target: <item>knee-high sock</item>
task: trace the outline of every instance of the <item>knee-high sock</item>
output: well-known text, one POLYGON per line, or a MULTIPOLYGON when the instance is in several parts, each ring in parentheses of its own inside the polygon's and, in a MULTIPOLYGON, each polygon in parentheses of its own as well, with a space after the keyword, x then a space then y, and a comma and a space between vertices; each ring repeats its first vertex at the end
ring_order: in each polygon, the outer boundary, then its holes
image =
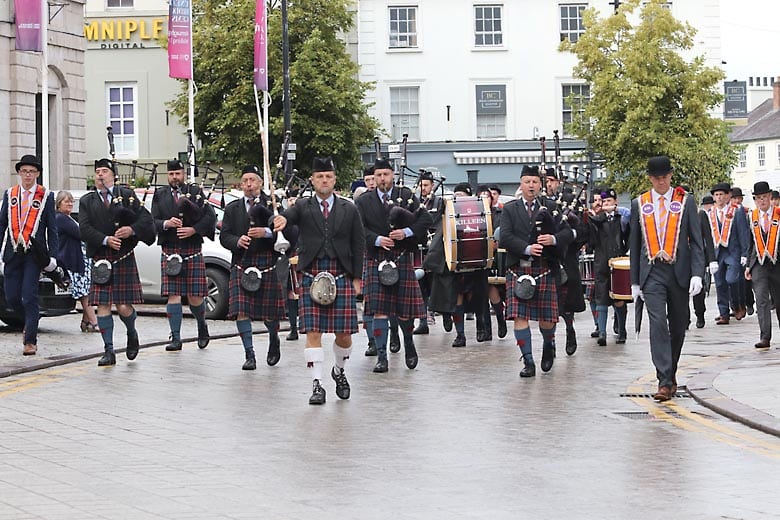
POLYGON ((593 319, 594 323, 595 326, 598 327, 598 307, 595 302, 595 301, 591 300, 590 302, 590 306, 593 319))
POLYGON ((391 337, 398 337, 399 320, 394 316, 390 316, 388 319, 388 323, 389 333, 391 337))
POLYGON ((529 364, 533 364, 534 363, 532 351, 531 335, 530 328, 528 327, 522 329, 515 329, 514 332, 517 344, 522 354, 524 361, 529 364))
POLYGON ((272 320, 270 321, 264 321, 264 324, 269 334, 269 339, 273 338, 278 337, 279 325, 279 320, 272 320))
POLYGON ((373 333, 378 356, 382 358, 386 358, 387 354, 388 328, 388 318, 373 318, 373 333))
POLYGON ((465 335, 464 312, 464 304, 456 305, 455 312, 453 315, 453 321, 456 331, 457 335, 465 335))
POLYGON ((608 306, 604 305, 600 305, 596 307, 597 311, 597 323, 600 336, 601 335, 606 335, 606 325, 608 317, 608 306))
POLYGON ((570 312, 566 312, 562 314, 562 317, 565 323, 567 331, 573 331, 573 329, 574 313, 570 312))
POLYGON ((364 315, 363 318, 364 326, 366 333, 367 339, 368 337, 369 342, 375 341, 374 336, 373 315, 364 315))
POLYGON ((189 308, 196 320, 199 331, 206 326, 206 320, 205 315, 206 311, 205 306, 205 301, 201 301, 200 305, 195 306, 189 303, 189 308))
POLYGON ((125 325, 127 330, 128 337, 137 337, 137 332, 135 324, 137 318, 137 314, 134 308, 132 312, 129 316, 124 316, 120 315, 120 318, 125 325))
POLYGON ((557 326, 555 323, 551 329, 545 329, 540 326, 539 329, 542 335, 543 339, 543 347, 555 347, 555 334, 557 326))
POLYGON ((245 352, 247 358, 254 357, 252 334, 252 327, 251 320, 245 319, 243 320, 237 320, 236 323, 237 330, 239 333, 245 352))
POLYGON ((614 310, 617 321, 618 331, 619 329, 619 335, 626 335, 626 325, 627 311, 627 307, 625 304, 621 306, 614 306, 614 310))
POLYGON ((106 316, 97 316, 97 321, 104 344, 104 348, 106 352, 113 352, 113 329, 114 327, 113 316, 109 314, 106 316))
POLYGON ((404 345, 411 343, 413 338, 414 319, 408 320, 404 320, 398 319, 398 323, 402 333, 404 340, 404 345))
POLYGON ((322 380, 322 367, 324 359, 324 353, 321 347, 308 347, 304 349, 305 359, 313 380, 322 380))
POLYGON ((172 338, 175 341, 181 341, 182 308, 182 303, 174 304, 168 303, 166 307, 172 338))
POLYGON ((299 300, 290 297, 287 301, 288 317, 290 325, 290 332, 297 332, 298 324, 299 300))
POLYGON ((334 364, 338 369, 343 370, 345 367, 346 360, 349 359, 352 349, 352 347, 341 347, 334 342, 333 346, 334 358, 334 364))
POLYGON ((504 321, 503 307, 503 303, 500 301, 496 303, 491 303, 491 306, 495 314, 498 323, 501 323, 501 321, 504 321))

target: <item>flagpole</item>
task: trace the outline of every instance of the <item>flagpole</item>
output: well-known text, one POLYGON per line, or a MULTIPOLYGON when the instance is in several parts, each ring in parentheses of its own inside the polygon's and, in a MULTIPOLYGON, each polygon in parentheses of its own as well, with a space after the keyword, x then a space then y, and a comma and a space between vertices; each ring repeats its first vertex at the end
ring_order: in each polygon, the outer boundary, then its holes
POLYGON ((193 46, 192 31, 193 31, 192 6, 193 2, 190 0, 189 5, 189 22, 190 44, 190 77, 188 80, 188 119, 192 140, 192 150, 189 158, 190 182, 195 182, 195 163, 196 165, 195 149, 196 137, 194 119, 195 121, 194 110, 194 54, 192 50, 193 46))
POLYGON ((41 0, 41 48, 42 52, 41 57, 41 129, 42 136, 40 158, 43 169, 42 176, 42 181, 43 185, 48 187, 50 180, 49 157, 49 118, 48 93, 48 0, 41 0))

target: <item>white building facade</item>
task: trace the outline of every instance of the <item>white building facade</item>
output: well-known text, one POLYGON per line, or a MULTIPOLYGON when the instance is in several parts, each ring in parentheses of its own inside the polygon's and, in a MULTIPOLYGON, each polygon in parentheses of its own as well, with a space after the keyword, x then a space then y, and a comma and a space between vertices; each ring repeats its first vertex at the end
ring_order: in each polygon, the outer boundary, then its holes
MULTIPOLYGON (((408 133, 409 164, 415 167, 434 166, 447 175, 447 184, 466 180, 466 170, 480 169, 479 182, 493 182, 506 185, 516 184, 519 172, 518 163, 541 161, 539 137, 546 136, 548 144, 547 164, 552 161, 552 132, 559 129, 565 168, 589 166, 583 143, 565 135, 565 124, 571 121, 573 107, 565 101, 571 93, 589 97, 589 86, 571 75, 577 59, 571 54, 557 51, 562 38, 576 39, 584 30, 581 13, 590 6, 605 14, 612 13, 614 0, 573 1, 569 0, 358 0, 357 5, 358 56, 361 80, 376 83, 367 101, 375 104, 371 110, 389 136, 382 139, 396 142, 408 133)), ((677 0, 665 3, 676 18, 688 22, 697 29, 695 54, 706 56, 708 66, 720 66, 720 0, 677 0)))

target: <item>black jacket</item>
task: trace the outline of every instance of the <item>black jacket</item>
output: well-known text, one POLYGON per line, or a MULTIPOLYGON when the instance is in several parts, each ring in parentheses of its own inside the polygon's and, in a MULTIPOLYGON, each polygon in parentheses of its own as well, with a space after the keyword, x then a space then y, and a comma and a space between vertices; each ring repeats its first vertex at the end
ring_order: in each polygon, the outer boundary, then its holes
MULTIPOLYGON (((111 208, 106 208, 98 192, 94 191, 83 196, 79 203, 79 227, 82 239, 86 243, 88 256, 93 257, 99 254, 105 254, 111 249, 103 245, 103 240, 108 236, 112 236, 117 229, 117 225, 111 208)), ((122 255, 131 250, 141 241, 149 245, 154 244, 156 237, 153 220, 148 210, 140 205, 134 190, 116 185, 112 188, 115 197, 122 196, 122 206, 131 207, 136 216, 135 221, 130 226, 135 234, 123 241, 118 254, 122 255)))
POLYGON ((63 213, 57 212, 56 217, 56 221, 59 237, 59 251, 57 255, 58 265, 63 268, 75 273, 83 273, 85 268, 84 257, 82 253, 80 232, 78 223, 69 216, 63 213))
POLYGON ((164 221, 172 217, 179 217, 179 212, 170 186, 165 186, 157 189, 154 193, 151 212, 158 238, 158 242, 161 246, 172 245, 180 245, 184 246, 202 244, 204 236, 213 240, 215 235, 216 219, 216 214, 212 206, 208 203, 202 190, 197 185, 184 185, 181 190, 186 190, 194 197, 199 195, 206 201, 203 207, 202 218, 191 225, 196 229, 196 234, 186 239, 178 239, 175 228, 164 230, 163 225, 164 221))

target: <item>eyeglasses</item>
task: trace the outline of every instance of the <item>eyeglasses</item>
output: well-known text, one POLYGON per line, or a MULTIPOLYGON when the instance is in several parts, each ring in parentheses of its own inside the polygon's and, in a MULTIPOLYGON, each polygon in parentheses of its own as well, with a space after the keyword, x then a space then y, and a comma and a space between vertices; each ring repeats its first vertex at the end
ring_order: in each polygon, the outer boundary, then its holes
POLYGON ((39 172, 38 170, 32 169, 20 169, 19 172, 21 174, 36 174, 36 176, 39 172))

